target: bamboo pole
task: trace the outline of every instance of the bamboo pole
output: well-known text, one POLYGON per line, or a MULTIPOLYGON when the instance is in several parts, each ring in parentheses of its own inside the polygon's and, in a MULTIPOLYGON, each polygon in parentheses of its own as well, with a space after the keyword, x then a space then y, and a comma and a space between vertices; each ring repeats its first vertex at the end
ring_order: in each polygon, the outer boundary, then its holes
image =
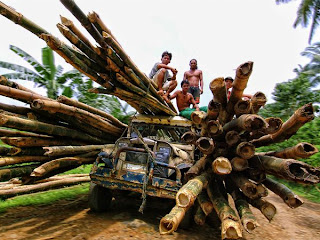
POLYGON ((165 215, 160 221, 159 227, 159 231, 161 235, 168 234, 170 234, 177 230, 177 229, 179 225, 183 219, 185 215, 185 214, 188 209, 175 205, 173 209, 169 212, 171 213, 165 215))
POLYGON ((216 120, 218 118, 219 114, 222 110, 222 108, 221 103, 216 102, 212 100, 211 100, 208 105, 207 116, 205 117, 209 120, 216 120))
POLYGON ((107 119, 112 122, 113 125, 120 128, 126 128, 127 126, 127 124, 125 124, 120 121, 116 118, 110 114, 108 114, 108 113, 98 109, 90 106, 86 104, 73 99, 67 97, 63 95, 60 95, 57 99, 58 102, 71 106, 73 106, 89 112, 100 116, 107 119))
POLYGON ((100 143, 103 141, 88 134, 81 132, 68 128, 56 125, 49 124, 40 122, 38 121, 22 119, 22 118, 13 117, 1 114, 0 117, 0 126, 15 128, 20 130, 31 131, 38 133, 43 133, 51 135, 70 138, 85 141, 85 142, 100 143))
POLYGON ((273 192, 283 199, 284 202, 291 208, 296 208, 302 205, 303 204, 303 200, 287 187, 285 185, 275 181, 270 178, 266 178, 263 182, 264 185, 273 192))
POLYGON ((234 174, 230 175, 233 182, 238 188, 240 188, 244 195, 251 199, 255 199, 259 197, 259 191, 258 193, 257 185, 248 179, 244 174, 240 173, 232 173, 234 174))
POLYGON ((215 180, 212 180, 208 186, 207 191, 209 197, 218 216, 221 221, 221 238, 224 239, 226 238, 231 239, 237 239, 242 237, 242 233, 240 223, 239 225, 239 220, 235 212, 229 205, 227 201, 219 190, 220 188, 215 180))
POLYGON ((0 109, 2 109, 6 111, 19 114, 23 115, 27 115, 28 113, 32 111, 30 108, 23 107, 19 106, 12 105, 10 104, 0 103, 0 109))
POLYGON ((232 131, 228 131, 225 135, 225 140, 229 147, 233 146, 239 143, 241 139, 240 140, 240 136, 238 132, 236 131, 230 130, 232 131))
POLYGON ((94 51, 98 54, 100 53, 99 49, 92 44, 91 43, 81 32, 74 24, 71 20, 67 18, 60 15, 61 23, 70 29, 74 34, 78 36, 78 38, 88 46, 94 51))
POLYGON ((114 144, 107 144, 103 145, 95 145, 75 146, 59 146, 43 147, 44 152, 45 151, 44 155, 52 157, 55 156, 70 155, 68 154, 74 155, 83 153, 91 151, 100 150, 108 148, 113 148, 114 146, 114 144))
POLYGON ((194 216, 194 221, 197 225, 201 225, 201 226, 205 224, 206 216, 201 207, 199 206, 201 205, 197 205, 196 208, 196 210, 194 216))
POLYGON ((283 123, 279 131, 275 132, 276 133, 266 135, 258 139, 252 140, 251 142, 257 147, 271 145, 269 144, 281 142, 287 139, 288 139, 298 131, 300 127, 301 127, 306 123, 314 119, 314 110, 312 104, 313 103, 309 103, 304 105, 297 110, 295 112, 285 123, 283 123))
POLYGON ((239 117, 227 123, 223 126, 223 130, 226 132, 233 130, 240 132, 241 131, 245 131, 262 130, 266 128, 267 124, 265 120, 260 116, 255 114, 244 114, 239 117))
POLYGON ((75 139, 70 139, 54 138, 50 138, 30 137, 1 137, 1 141, 5 143, 6 144, 17 147, 38 147, 49 146, 70 145, 86 145, 86 143, 82 141, 79 141, 75 139))
POLYGON ((43 164, 38 167, 34 169, 30 176, 35 177, 41 177, 46 175, 50 172, 57 169, 72 166, 79 166, 83 164, 93 163, 95 161, 95 157, 86 157, 88 158, 80 157, 65 157, 63 158, 55 159, 43 164))
POLYGON ((41 148, 43 147, 29 147, 23 148, 13 147, 12 149, 11 147, 9 154, 7 155, 14 156, 43 156, 45 152, 46 151, 41 148))
POLYGON ((209 156, 205 155, 204 155, 188 170, 185 174, 186 179, 188 180, 192 179, 200 174, 205 168, 205 166, 208 161, 209 156))
POLYGON ((85 110, 75 107, 60 103, 56 101, 34 100, 31 104, 31 108, 39 110, 42 110, 47 111, 51 113, 55 113, 56 112, 64 114, 75 117, 75 118, 105 132, 109 133, 115 136, 120 136, 122 132, 123 131, 119 128, 113 125, 108 121, 104 120, 95 114, 93 114, 85 110))
POLYGON ((219 103, 223 112, 227 105, 227 91, 223 77, 217 77, 210 82, 209 87, 213 95, 213 101, 219 103))
POLYGON ((248 202, 254 207, 260 210, 263 215, 269 220, 269 222, 273 219, 276 213, 276 207, 271 203, 266 200, 262 199, 263 198, 259 198, 257 199, 248 199, 248 202))
POLYGON ((38 134, 30 132, 24 132, 8 129, 6 129, 0 128, 0 137, 6 136, 7 137, 35 137, 50 138, 50 136, 41 134, 38 134))
POLYGON ((23 163, 34 162, 41 162, 48 161, 51 159, 47 156, 15 156, 11 157, 4 157, 0 158, 0 167, 5 166, 17 164, 23 163))
POLYGON ((181 137, 181 140, 186 143, 191 144, 196 144, 196 140, 197 141, 199 137, 196 133, 191 131, 189 131, 185 132, 181 137))
POLYGON ((0 146, 0 156, 5 156, 9 154, 12 148, 8 147, 0 146))
POLYGON ((253 66, 253 62, 249 61, 240 65, 236 70, 236 75, 233 84, 230 97, 227 106, 226 110, 227 114, 225 118, 226 119, 222 119, 222 122, 228 122, 233 118, 234 114, 234 107, 237 102, 242 99, 243 93, 245 88, 246 88, 248 80, 252 72, 253 66))
POLYGON ((194 113, 193 111, 191 115, 191 119, 193 123, 193 124, 197 125, 202 123, 206 117, 207 114, 203 111, 194 111, 194 113))
POLYGON ((40 165, 38 164, 30 164, 32 165, 27 165, 15 167, 0 169, 0 181, 7 181, 13 178, 16 178, 24 176, 30 175, 34 168, 38 167, 40 165))
POLYGON ((318 149, 313 145, 309 143, 303 142, 296 144, 295 146, 286 148, 281 150, 275 151, 271 151, 262 153, 258 153, 258 155, 262 155, 273 156, 280 158, 289 159, 295 159, 308 158, 313 155, 317 153, 318 153, 318 149))
POLYGON ((32 93, 17 89, 1 85, 0 86, 0 95, 15 99, 26 103, 30 103, 32 101, 36 99, 41 99, 50 100, 50 99, 41 95, 32 93))
POLYGON ((73 185, 90 181, 90 177, 88 176, 84 176, 86 177, 78 177, 62 179, 54 181, 52 181, 36 184, 28 185, 24 185, 12 188, 13 189, 4 190, 0 190, 0 197, 5 198, 13 197, 13 196, 31 193, 48 190, 51 189, 56 188, 73 185))
POLYGON ((248 203, 245 198, 245 197, 238 187, 235 186, 230 179, 225 180, 226 187, 231 195, 233 200, 234 200, 235 206, 239 215, 241 219, 241 222, 245 230, 250 233, 258 226, 257 220, 251 210, 248 203))
POLYGON ((206 187, 210 178, 209 173, 205 172, 200 175, 190 180, 184 185, 180 188, 176 195, 176 205, 180 207, 186 208, 190 208, 194 203, 194 202, 199 194, 201 193, 202 189, 206 187))
POLYGON ((198 195, 197 200, 197 201, 202 210, 207 217, 210 213, 211 213, 213 209, 213 205, 209 198, 209 197, 206 190, 204 190, 198 195))
POLYGON ((278 158, 271 156, 265 156, 257 155, 249 160, 249 166, 252 167, 264 170, 267 174, 271 174, 278 177, 297 182, 307 184, 316 184, 320 182, 320 170, 305 163, 297 160, 291 159, 284 159, 278 158))

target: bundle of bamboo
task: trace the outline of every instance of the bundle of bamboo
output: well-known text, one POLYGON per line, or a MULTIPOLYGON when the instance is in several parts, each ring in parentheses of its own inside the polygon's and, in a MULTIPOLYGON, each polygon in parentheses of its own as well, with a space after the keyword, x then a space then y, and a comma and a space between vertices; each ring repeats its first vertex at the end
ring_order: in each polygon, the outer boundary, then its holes
POLYGON ((181 140, 194 145, 205 155, 191 167, 185 175, 187 181, 178 192, 176 196, 176 205, 172 211, 161 219, 159 229, 161 234, 168 234, 176 230, 188 210, 193 212, 196 224, 203 225, 213 208, 221 221, 221 239, 237 239, 242 237, 242 229, 251 232, 259 225, 249 206, 257 208, 270 222, 276 213, 276 207, 265 199, 268 194, 268 189, 280 196, 289 207, 296 208, 304 202, 288 188, 274 180, 265 176, 269 175, 305 184, 316 184, 320 182, 320 170, 296 159, 309 157, 318 152, 317 148, 309 143, 300 143, 293 147, 278 151, 257 153, 255 148, 286 140, 296 133, 301 126, 314 118, 312 103, 300 107, 284 124, 279 118, 271 118, 265 119, 257 114, 259 110, 266 102, 265 94, 257 92, 251 100, 242 100, 242 93, 245 88, 253 66, 251 61, 238 66, 234 84, 229 102, 226 98, 226 88, 222 77, 216 78, 210 83, 210 88, 213 94, 213 100, 208 103, 209 112, 193 112, 191 118, 195 127, 199 127, 197 133, 187 132, 183 135, 181 140), (193 210, 192 206, 198 198, 198 203, 193 210), (235 209, 231 208, 234 204, 235 209))
POLYGON ((0 95, 21 101, 30 105, 30 107, 22 107, 0 103, 0 132, 1 140, 8 146, 2 146, 0 150, 0 181, 7 181, 13 178, 22 178, 21 186, 12 185, 13 189, 7 187, 5 191, 0 191, 0 197, 4 198, 20 194, 24 194, 36 191, 42 191, 52 187, 56 187, 80 183, 84 181, 89 181, 88 175, 86 178, 71 177, 65 181, 61 178, 58 182, 50 181, 44 184, 40 180, 85 164, 91 164, 102 149, 112 149, 115 141, 119 138, 127 126, 111 115, 82 103, 64 96, 60 96, 57 100, 49 99, 30 90, 7 79, 1 75, 0 87, 4 91, 0 91, 0 95), (23 188, 23 184, 36 183, 42 184, 38 186, 23 188))

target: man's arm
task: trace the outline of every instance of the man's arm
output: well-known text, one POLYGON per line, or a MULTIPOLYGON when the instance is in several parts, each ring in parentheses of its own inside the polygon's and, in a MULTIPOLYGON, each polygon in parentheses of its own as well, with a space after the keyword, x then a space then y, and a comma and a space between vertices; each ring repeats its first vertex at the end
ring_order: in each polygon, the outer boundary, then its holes
POLYGON ((178 94, 179 90, 175 91, 172 95, 169 95, 169 100, 176 98, 178 94))
POLYGON ((165 64, 161 63, 160 62, 157 66, 158 69, 164 68, 167 69, 172 70, 170 71, 174 74, 177 74, 178 70, 177 72, 177 69, 174 68, 165 64))
POLYGON ((200 76, 199 74, 200 82, 200 94, 204 93, 203 92, 203 75, 201 69, 200 72, 200 76))
POLYGON ((187 72, 184 72, 183 80, 187 80, 187 72))

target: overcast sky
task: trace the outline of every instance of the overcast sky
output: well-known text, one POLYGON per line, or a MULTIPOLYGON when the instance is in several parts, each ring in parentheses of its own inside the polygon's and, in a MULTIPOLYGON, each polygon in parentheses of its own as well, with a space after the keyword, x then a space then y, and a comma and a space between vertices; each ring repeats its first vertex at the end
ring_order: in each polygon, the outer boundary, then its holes
MULTIPOLYGON (((292 70, 300 64, 304 65, 308 60, 299 54, 307 47, 309 29, 299 27, 294 30, 293 26, 299 1, 294 1, 288 4, 277 5, 274 0, 210 0, 206 1, 172 0, 153 1, 149 0, 119 0, 115 1, 95 0, 74 0, 85 14, 95 11, 112 32, 130 57, 142 71, 148 74, 154 63, 160 61, 162 52, 166 50, 172 52, 173 58, 170 65, 178 69, 178 90, 185 71, 189 70, 189 60, 193 58, 198 59, 198 66, 203 72, 205 86, 200 105, 206 105, 213 98, 208 86, 211 80, 217 77, 235 76, 235 69, 241 64, 247 61, 254 61, 253 72, 250 78, 245 92, 252 94, 258 91, 264 92, 270 103, 272 92, 276 84, 296 77, 292 70)), ((69 44, 56 27, 61 15, 70 19, 88 36, 87 32, 59 0, 44 1, 30 0, 26 1, 18 0, 4 0, 2 1, 60 39, 69 44)), ((17 46, 41 61, 41 48, 45 46, 45 42, 23 28, 0 15, 1 36, 0 41, 0 60, 19 64, 32 68, 8 48, 10 44, 17 46)), ((56 53, 56 63, 61 65, 67 70, 72 68, 56 53)))

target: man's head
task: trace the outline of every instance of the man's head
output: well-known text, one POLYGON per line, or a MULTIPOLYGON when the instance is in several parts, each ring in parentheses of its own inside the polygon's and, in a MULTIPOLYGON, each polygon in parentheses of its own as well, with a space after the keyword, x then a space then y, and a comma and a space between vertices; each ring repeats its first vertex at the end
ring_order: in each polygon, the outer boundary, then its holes
POLYGON ((197 60, 195 59, 191 59, 189 63, 190 69, 197 69, 198 68, 197 64, 197 60))
POLYGON ((162 57, 161 60, 163 64, 169 64, 172 58, 172 53, 170 53, 167 51, 166 51, 162 53, 162 57))
POLYGON ((230 77, 226 77, 224 80, 226 85, 227 90, 228 89, 232 87, 233 80, 234 81, 232 77, 228 76, 230 77))
POLYGON ((187 80, 183 80, 181 83, 181 87, 182 91, 187 92, 188 91, 190 86, 189 85, 189 81, 187 80))

